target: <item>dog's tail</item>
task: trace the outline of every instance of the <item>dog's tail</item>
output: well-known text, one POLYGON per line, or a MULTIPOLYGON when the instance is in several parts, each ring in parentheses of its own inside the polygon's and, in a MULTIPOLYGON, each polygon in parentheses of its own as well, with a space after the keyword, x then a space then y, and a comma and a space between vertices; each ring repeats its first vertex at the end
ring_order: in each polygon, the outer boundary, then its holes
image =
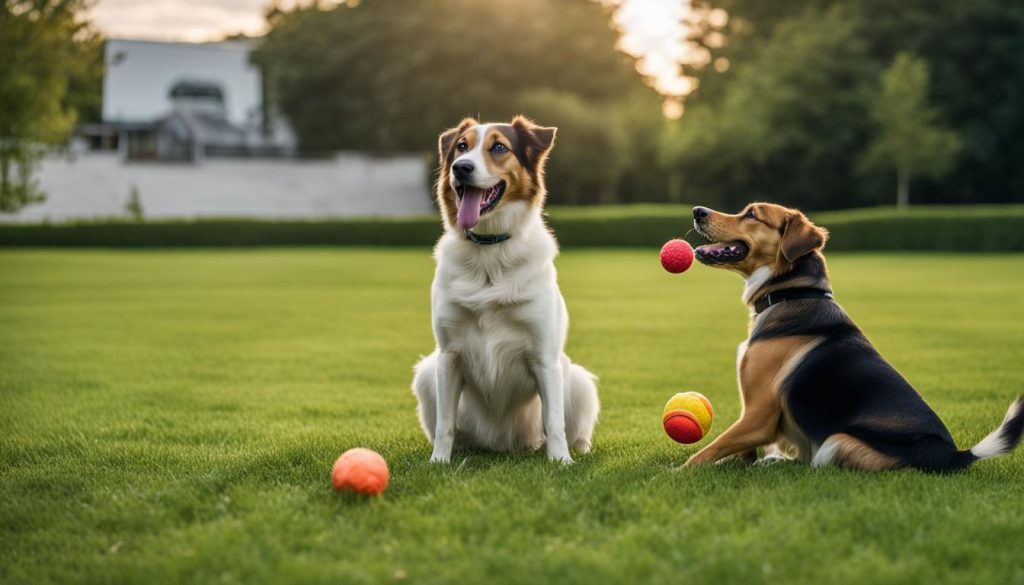
POLYGON ((956 469, 962 469, 978 461, 1008 454, 1018 446, 1024 433, 1024 395, 1017 398, 1010 406, 1001 424, 994 430, 969 450, 956 452, 950 467, 956 469))

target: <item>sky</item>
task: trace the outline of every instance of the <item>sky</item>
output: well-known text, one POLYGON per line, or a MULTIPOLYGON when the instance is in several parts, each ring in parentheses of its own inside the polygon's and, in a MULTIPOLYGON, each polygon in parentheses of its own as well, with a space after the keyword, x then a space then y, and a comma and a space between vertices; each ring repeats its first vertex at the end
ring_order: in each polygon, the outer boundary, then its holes
MULTIPOLYGON (((270 0, 98 0, 91 11, 93 21, 108 37, 121 38, 167 40, 198 42, 216 40, 226 35, 241 32, 254 36, 265 32, 263 13, 270 0)), ((687 0, 622 0, 616 18, 624 33, 622 49, 641 58, 639 66, 642 72, 656 79, 655 87, 665 95, 686 95, 691 88, 689 81, 680 75, 677 63, 686 55, 681 19, 688 8, 687 0)), ((278 5, 287 8, 297 0, 278 0, 278 5)))

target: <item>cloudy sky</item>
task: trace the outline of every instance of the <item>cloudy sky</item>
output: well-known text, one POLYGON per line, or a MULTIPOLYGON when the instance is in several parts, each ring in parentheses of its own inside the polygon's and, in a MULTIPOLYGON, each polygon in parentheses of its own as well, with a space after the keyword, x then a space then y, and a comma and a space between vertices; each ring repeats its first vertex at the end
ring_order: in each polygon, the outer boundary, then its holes
MULTIPOLYGON (((260 34, 266 29, 262 14, 269 0, 98 0, 91 12, 94 23, 109 37, 169 40, 197 42, 215 40, 229 34, 241 32, 251 35, 260 34)), ((686 80, 679 77, 676 64, 685 51, 681 39, 683 31, 679 23, 687 3, 683 0, 623 0, 617 18, 625 33, 623 48, 629 52, 642 57, 641 68, 645 73, 657 77, 659 90, 668 94, 684 94, 688 88, 686 80)), ((277 0, 279 5, 287 8, 297 0, 277 0)))

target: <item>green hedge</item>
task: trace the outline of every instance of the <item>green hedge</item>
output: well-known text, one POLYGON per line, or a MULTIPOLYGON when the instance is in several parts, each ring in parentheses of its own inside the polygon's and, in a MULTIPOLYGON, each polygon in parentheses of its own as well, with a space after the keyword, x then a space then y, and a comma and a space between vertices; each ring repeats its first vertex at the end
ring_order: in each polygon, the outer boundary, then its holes
MULTIPOLYGON (((127 247, 195 247, 337 245, 382 246, 431 246, 442 231, 437 217, 429 216, 395 220, 265 221, 238 219, 204 219, 192 221, 159 221, 140 223, 105 221, 46 224, 0 224, 0 246, 127 247)), ((894 250, 1003 252, 1024 251, 1024 206, 988 206, 980 207, 925 207, 903 212, 885 208, 811 214, 813 221, 829 228, 832 234, 828 249, 835 251, 894 250)), ((642 205, 553 209, 548 220, 563 247, 601 246, 606 247, 636 246, 657 247, 670 238, 683 236, 691 227, 689 206, 642 205)), ((689 240, 698 244, 698 238, 690 233, 689 240)))
POLYGON ((54 224, 0 225, 0 246, 130 247, 221 247, 318 245, 417 246, 431 245, 440 233, 440 225, 433 217, 413 220, 279 221, 265 221, 241 219, 202 219, 191 221, 158 221, 139 223, 109 221, 54 224))

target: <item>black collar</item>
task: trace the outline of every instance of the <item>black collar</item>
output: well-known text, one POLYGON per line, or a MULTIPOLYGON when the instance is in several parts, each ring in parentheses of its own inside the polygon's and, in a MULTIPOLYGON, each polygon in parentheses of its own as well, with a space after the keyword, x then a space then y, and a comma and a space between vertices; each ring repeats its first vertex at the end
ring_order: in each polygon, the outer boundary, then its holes
POLYGON ((511 234, 477 234, 469 230, 466 230, 466 235, 469 241, 479 245, 492 245, 500 243, 511 238, 511 234))
POLYGON ((788 300, 807 299, 834 299, 833 295, 831 291, 807 287, 784 289, 769 293, 764 296, 754 304, 755 314, 759 314, 768 308, 774 305, 788 300))

